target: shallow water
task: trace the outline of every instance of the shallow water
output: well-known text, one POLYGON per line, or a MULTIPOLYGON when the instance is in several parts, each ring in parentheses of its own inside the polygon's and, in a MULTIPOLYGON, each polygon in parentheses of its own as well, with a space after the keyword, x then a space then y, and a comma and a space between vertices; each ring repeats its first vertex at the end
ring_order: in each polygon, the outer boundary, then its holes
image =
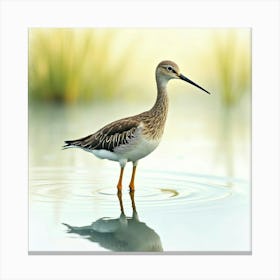
MULTIPOLYGON (((128 186, 132 166, 126 165, 122 196, 118 196, 116 190, 119 168, 115 162, 102 161, 87 153, 74 149, 63 151, 60 148, 64 140, 93 130, 87 122, 88 111, 83 108, 69 112, 58 108, 51 108, 40 110, 31 108, 29 118, 29 153, 30 157, 29 174, 29 253, 50 253, 67 252, 72 253, 125 252, 147 252, 216 253, 242 253, 250 251, 250 186, 248 176, 250 168, 248 158, 239 156, 246 150, 248 140, 239 138, 233 141, 240 150, 236 149, 232 156, 233 161, 229 172, 225 166, 228 161, 219 160, 214 156, 217 152, 214 144, 218 142, 216 134, 210 134, 208 130, 198 128, 204 120, 196 120, 197 126, 187 133, 194 139, 184 142, 185 124, 171 121, 169 132, 175 131, 153 154, 140 162, 137 173, 135 195, 129 195, 128 186), (208 135, 207 141, 200 141, 204 132, 208 135), (172 150, 167 148, 172 144, 172 150)), ((97 128, 101 123, 99 117, 90 122, 97 128)), ((184 109, 175 111, 179 118, 184 118, 184 109)), ((112 120, 110 114, 103 114, 101 119, 112 120)), ((98 114, 100 108, 94 108, 98 114)), ((227 153, 220 149, 219 153, 227 153)), ((113 110, 107 107, 103 110, 113 110)))

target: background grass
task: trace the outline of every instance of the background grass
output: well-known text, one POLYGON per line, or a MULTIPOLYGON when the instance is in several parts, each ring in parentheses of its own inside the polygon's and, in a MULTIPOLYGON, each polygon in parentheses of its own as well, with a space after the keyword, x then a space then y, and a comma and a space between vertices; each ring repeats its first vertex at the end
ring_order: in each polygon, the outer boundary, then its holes
POLYGON ((122 81, 127 66, 129 50, 124 49, 123 52, 118 54, 117 60, 111 58, 110 49, 114 41, 114 37, 116 33, 114 30, 107 30, 103 33, 94 29, 31 29, 29 33, 29 94, 30 100, 36 100, 60 103, 74 103, 78 101, 82 101, 86 102, 97 98, 101 99, 105 99, 113 96, 117 88, 121 91, 122 81))
MULTIPOLYGON (((138 96, 143 100, 146 96, 151 97, 150 93, 155 91, 153 72, 157 63, 164 59, 171 59, 177 62, 185 75, 185 69, 189 69, 193 80, 215 94, 214 100, 219 102, 219 109, 226 110, 234 107, 238 107, 244 96, 249 96, 251 91, 251 60, 250 29, 83 29, 47 28, 31 28, 29 32, 29 100, 46 103, 73 104, 80 102, 100 101, 112 98, 131 98, 137 100, 138 96)), ((175 85, 176 91, 179 86, 175 85)))

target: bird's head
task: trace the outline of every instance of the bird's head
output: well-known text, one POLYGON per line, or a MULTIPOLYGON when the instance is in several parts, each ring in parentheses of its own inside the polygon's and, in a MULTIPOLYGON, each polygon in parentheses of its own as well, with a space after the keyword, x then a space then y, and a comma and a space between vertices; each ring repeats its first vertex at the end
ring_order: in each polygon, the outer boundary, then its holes
POLYGON ((200 86, 189 79, 182 74, 180 72, 179 68, 177 64, 171 61, 167 60, 166 60, 159 63, 156 69, 156 77, 159 83, 161 84, 165 84, 171 79, 180 79, 189 83, 197 87, 207 93, 210 94, 207 90, 204 89, 200 86))

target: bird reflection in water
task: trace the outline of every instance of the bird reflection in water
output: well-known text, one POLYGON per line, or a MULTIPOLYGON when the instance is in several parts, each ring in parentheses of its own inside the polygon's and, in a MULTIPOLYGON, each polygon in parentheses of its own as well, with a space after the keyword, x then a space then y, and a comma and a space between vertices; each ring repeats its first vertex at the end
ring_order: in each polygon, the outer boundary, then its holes
POLYGON ((109 250, 119 252, 161 252, 163 250, 160 238, 158 234, 144 223, 140 221, 136 209, 134 197, 134 190, 130 194, 133 212, 132 217, 127 217, 124 212, 122 197, 122 192, 118 192, 118 198, 119 200, 121 213, 119 218, 112 218, 104 217, 94 221, 91 225, 79 227, 71 226, 64 223, 63 224, 68 227, 68 233, 75 233, 85 237, 92 242, 96 242, 102 247, 109 250))

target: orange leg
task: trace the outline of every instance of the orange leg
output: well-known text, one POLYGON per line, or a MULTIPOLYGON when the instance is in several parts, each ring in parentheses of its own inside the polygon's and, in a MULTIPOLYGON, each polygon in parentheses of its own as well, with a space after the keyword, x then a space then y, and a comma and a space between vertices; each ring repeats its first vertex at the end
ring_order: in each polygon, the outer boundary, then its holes
POLYGON ((124 167, 121 167, 121 168, 118 184, 117 185, 118 193, 122 191, 122 181, 124 169, 124 167))
POLYGON ((130 191, 131 192, 133 192, 135 190, 134 179, 135 179, 136 167, 138 166, 134 165, 133 164, 133 168, 131 180, 129 185, 130 191))

